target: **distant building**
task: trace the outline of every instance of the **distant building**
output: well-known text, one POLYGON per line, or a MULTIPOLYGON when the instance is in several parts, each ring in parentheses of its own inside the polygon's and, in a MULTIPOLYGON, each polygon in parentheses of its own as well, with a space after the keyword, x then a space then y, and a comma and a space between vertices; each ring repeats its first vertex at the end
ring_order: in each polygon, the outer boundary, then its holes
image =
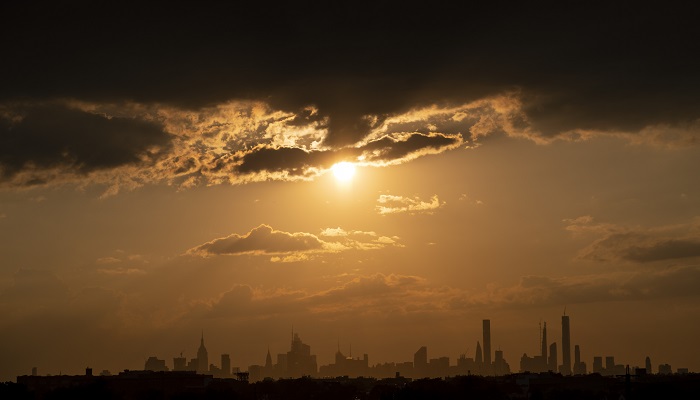
POLYGON ((546 363, 547 363, 548 358, 548 354, 547 333, 547 329, 546 320, 543 327, 541 331, 541 354, 540 354, 546 363))
POLYGON ((593 363, 592 371, 593 373, 597 373, 602 375, 603 371, 602 357, 598 356, 594 356, 593 363))
POLYGON ((564 375, 571 375, 572 368, 571 367, 570 340, 570 323, 569 316, 563 315, 562 318, 562 364, 560 369, 560 373, 564 375))
POLYGON ((614 356, 606 356, 605 359, 605 369, 609 371, 613 370, 615 365, 614 358, 614 356))
POLYGON ((490 374, 491 364, 492 360, 491 355, 491 338, 490 319, 483 319, 483 341, 484 369, 483 374, 486 375, 490 374))
POLYGON ((450 367, 449 357, 438 357, 440 358, 430 359, 428 366, 428 374, 425 376, 432 377, 444 377, 449 376, 449 365, 450 367))
POLYGON ((187 359, 180 354, 180 356, 178 357, 174 357, 173 360, 173 370, 176 371, 184 371, 188 370, 187 367, 187 359))
POLYGON ((422 345, 414 354, 414 360, 413 364, 414 368, 414 377, 419 378, 423 378, 428 376, 428 362, 427 347, 422 345))
POLYGON ((317 365, 316 356, 311 354, 310 346, 303 343, 297 333, 292 333, 291 349, 285 354, 279 354, 276 369, 281 372, 280 377, 298 378, 304 376, 315 376, 318 370, 317 365))
POLYGON ((231 374, 231 363, 229 354, 222 354, 221 357, 221 366, 220 370, 221 370, 220 376, 226 378, 230 376, 231 374))
POLYGON ((469 375, 477 373, 477 368, 475 360, 472 358, 467 358, 465 354, 461 354, 457 361, 456 371, 456 375, 469 375))
POLYGON ((475 354, 476 372, 481 374, 481 370, 483 365, 483 358, 482 349, 479 341, 477 341, 476 349, 475 354))
POLYGON ((208 358, 208 353, 204 344, 203 331, 202 333, 200 345, 197 354, 197 369, 196 367, 197 372, 203 374, 208 372, 209 363, 208 358))
POLYGON ((546 321, 544 324, 540 326, 540 355, 529 357, 525 352, 520 361, 520 372, 542 373, 551 370, 548 358, 547 329, 546 321))
POLYGON ((573 373, 576 375, 584 375, 588 372, 587 371, 586 363, 581 361, 580 353, 580 349, 579 345, 575 345, 575 357, 573 373))
POLYGON ((149 371, 159 372, 168 371, 168 369, 166 365, 165 360, 158 359, 157 357, 153 356, 149 357, 145 363, 144 370, 149 371))
POLYGON ((651 361, 649 356, 647 356, 645 360, 645 364, 646 370, 648 374, 653 374, 652 367, 651 361))
POLYGON ((556 342, 554 342, 550 345, 549 350, 549 354, 548 367, 550 371, 555 372, 557 371, 557 361, 558 357, 557 350, 557 346, 556 342))
POLYGON ((495 357, 493 365, 493 371, 494 375, 499 376, 510 374, 510 366, 506 361, 503 356, 503 350, 495 350, 495 357))
POLYGON ((340 345, 335 355, 335 363, 329 365, 321 366, 319 369, 320 376, 327 377, 334 377, 343 376, 354 377, 369 376, 369 364, 368 355, 364 353, 363 358, 352 358, 352 356, 345 356, 340 350, 340 345))
POLYGON ((668 364, 660 364, 658 368, 658 374, 663 375, 668 375, 672 374, 672 369, 670 365, 668 364))

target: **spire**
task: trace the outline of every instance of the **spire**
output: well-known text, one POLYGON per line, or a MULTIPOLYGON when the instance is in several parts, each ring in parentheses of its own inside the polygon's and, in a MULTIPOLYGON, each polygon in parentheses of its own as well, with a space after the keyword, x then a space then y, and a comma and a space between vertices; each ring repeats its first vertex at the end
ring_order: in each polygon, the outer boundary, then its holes
POLYGON ((541 355, 545 361, 546 362, 548 356, 547 353, 547 327, 546 322, 545 320, 544 325, 542 331, 541 353, 541 355))
POLYGON ((201 341, 201 346, 204 346, 204 339, 203 334, 203 330, 202 328, 201 341))
POLYGON ((267 353, 266 358, 265 368, 272 368, 272 358, 270 352, 269 345, 267 353))

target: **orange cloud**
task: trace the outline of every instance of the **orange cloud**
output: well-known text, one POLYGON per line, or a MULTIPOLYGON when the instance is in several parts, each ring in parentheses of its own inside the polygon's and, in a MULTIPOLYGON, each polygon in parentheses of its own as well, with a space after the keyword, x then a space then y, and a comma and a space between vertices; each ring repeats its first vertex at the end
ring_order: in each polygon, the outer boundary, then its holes
POLYGON ((270 255, 273 262, 291 262, 305 260, 326 253, 335 253, 350 250, 371 250, 380 249, 391 245, 398 246, 398 237, 379 236, 373 232, 352 231, 348 232, 340 228, 329 228, 322 230, 321 234, 326 240, 321 239, 314 234, 302 232, 291 233, 277 230, 268 225, 262 224, 244 235, 233 234, 223 238, 218 238, 188 250, 187 254, 205 257, 221 255, 240 255, 244 254, 261 255, 270 255))
POLYGON ((430 201, 424 201, 416 197, 412 198, 394 195, 380 195, 377 201, 376 211, 381 215, 404 213, 414 214, 419 213, 431 213, 435 210, 445 205, 447 203, 440 201, 437 195, 432 196, 430 201))

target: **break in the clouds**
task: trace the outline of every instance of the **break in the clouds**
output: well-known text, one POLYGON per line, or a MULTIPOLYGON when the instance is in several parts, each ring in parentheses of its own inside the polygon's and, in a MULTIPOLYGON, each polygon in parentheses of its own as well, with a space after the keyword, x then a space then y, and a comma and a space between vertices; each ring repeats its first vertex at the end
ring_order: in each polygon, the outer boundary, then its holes
POLYGON ((291 233, 273 229, 271 226, 263 224, 242 235, 234 234, 223 238, 219 238, 190 249, 187 253, 204 257, 222 255, 263 255, 272 256, 271 261, 276 262, 288 262, 304 260, 325 253, 335 253, 352 249, 361 250, 373 250, 391 246, 399 246, 398 237, 392 237, 380 236, 373 232, 352 231, 348 232, 340 228, 328 228, 322 231, 320 236, 325 237, 325 240, 314 234, 303 232, 297 232, 291 233))
POLYGON ((653 227, 628 227, 605 223, 599 223, 589 216, 585 216, 570 220, 564 220, 568 224, 566 229, 576 234, 587 234, 595 236, 595 240, 580 252, 579 258, 600 261, 624 261, 636 263, 645 263, 698 258, 700 254, 700 221, 697 217, 686 223, 653 227))
POLYGON ((127 1, 110 7, 108 18, 85 18, 81 15, 104 15, 100 3, 45 4, 39 8, 20 2, 4 2, 0 14, 6 17, 0 38, 5 62, 0 65, 0 144, 0 166, 4 187, 59 183, 96 183, 109 185, 107 193, 164 181, 181 187, 259 181, 312 179, 326 172, 335 161, 354 161, 380 167, 405 162, 427 154, 438 154, 464 145, 475 146, 480 138, 494 134, 528 138, 543 144, 558 139, 577 140, 610 134, 633 142, 683 146, 696 144, 699 136, 700 44, 687 38, 698 36, 697 5, 640 9, 637 4, 612 4, 601 10, 589 4, 510 4, 505 6, 441 3, 416 6, 400 2, 359 2, 350 7, 333 3, 269 5, 216 3, 196 8, 173 5, 145 8, 127 1), (61 102, 83 106, 67 109, 61 102))
POLYGON ((445 201, 441 202, 436 194, 428 200, 422 200, 417 197, 408 197, 393 195, 380 195, 377 201, 376 211, 381 215, 404 213, 414 214, 419 213, 430 213, 446 204, 445 201))

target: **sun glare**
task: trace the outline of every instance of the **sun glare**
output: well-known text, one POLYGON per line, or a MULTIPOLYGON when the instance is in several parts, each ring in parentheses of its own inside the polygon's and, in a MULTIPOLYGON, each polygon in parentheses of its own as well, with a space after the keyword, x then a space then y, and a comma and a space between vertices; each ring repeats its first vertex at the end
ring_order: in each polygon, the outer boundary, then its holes
POLYGON ((352 179, 355 174, 355 165, 349 162, 340 162, 333 165, 331 169, 336 179, 341 182, 348 182, 352 179))

